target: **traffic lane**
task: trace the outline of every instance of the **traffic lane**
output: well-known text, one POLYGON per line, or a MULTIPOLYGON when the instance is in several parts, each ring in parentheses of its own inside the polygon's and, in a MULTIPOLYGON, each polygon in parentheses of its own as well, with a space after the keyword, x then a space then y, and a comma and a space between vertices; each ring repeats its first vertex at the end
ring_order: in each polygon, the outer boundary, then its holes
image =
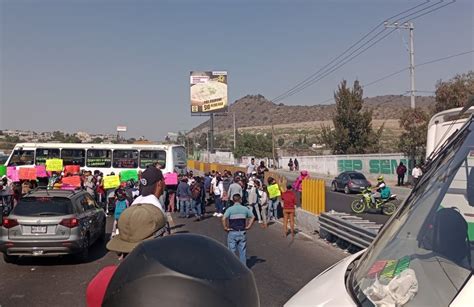
MULTIPOLYGON (((326 185, 326 211, 335 210, 333 211, 344 212, 349 213, 379 224, 383 224, 387 221, 389 217, 384 215, 380 213, 371 213, 355 214, 351 209, 351 203, 358 197, 360 197, 360 194, 344 194, 343 192, 339 192, 331 191, 330 187, 326 185)), ((297 173, 284 174, 286 175, 289 184, 293 184, 296 179, 298 175, 297 173)))
MULTIPOLYGON (((248 265, 254 273, 260 297, 261 306, 281 306, 306 284, 320 273, 330 266, 349 254, 321 240, 315 241, 299 233, 293 240, 290 236, 283 238, 283 226, 278 223, 274 223, 265 229, 261 228, 260 224, 256 223, 248 233, 247 250, 248 265)), ((222 229, 221 220, 215 217, 209 217, 204 220, 197 222, 192 219, 173 218, 176 226, 172 229, 174 233, 196 233, 210 237, 226 245, 227 233, 222 229)))
MULTIPOLYGON (((112 253, 108 253, 105 247, 105 243, 98 242, 91 246, 89 261, 86 263, 78 263, 71 257, 29 258, 20 259, 19 264, 8 264, 3 261, 3 256, 0 262, 0 306, 71 306, 85 306, 85 295, 87 286, 90 280, 104 267, 109 265, 118 264, 118 259, 116 255, 112 253)), ((109 217, 107 221, 107 229, 110 234, 113 219, 109 217)))
POLYGON ((351 203, 357 198, 362 196, 355 194, 346 194, 339 192, 334 192, 327 189, 326 192, 326 211, 333 210, 339 212, 344 212, 349 213, 379 224, 384 224, 389 218, 389 216, 384 215, 380 213, 371 213, 355 214, 351 209, 351 203))

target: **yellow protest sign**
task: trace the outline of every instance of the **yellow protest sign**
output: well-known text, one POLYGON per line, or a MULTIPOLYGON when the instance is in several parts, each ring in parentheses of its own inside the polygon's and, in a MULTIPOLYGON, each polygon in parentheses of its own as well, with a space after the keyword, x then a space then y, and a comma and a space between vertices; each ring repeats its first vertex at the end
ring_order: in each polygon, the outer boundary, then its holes
POLYGON ((280 189, 278 185, 279 184, 272 184, 274 185, 269 185, 267 189, 268 189, 269 198, 275 198, 280 196, 281 194, 280 189))
POLYGON ((118 175, 111 175, 109 176, 105 176, 103 180, 105 189, 112 189, 116 188, 120 186, 120 179, 118 175))
POLYGON ((47 159, 46 162, 46 170, 48 171, 52 171, 61 172, 63 169, 63 160, 61 159, 47 159))

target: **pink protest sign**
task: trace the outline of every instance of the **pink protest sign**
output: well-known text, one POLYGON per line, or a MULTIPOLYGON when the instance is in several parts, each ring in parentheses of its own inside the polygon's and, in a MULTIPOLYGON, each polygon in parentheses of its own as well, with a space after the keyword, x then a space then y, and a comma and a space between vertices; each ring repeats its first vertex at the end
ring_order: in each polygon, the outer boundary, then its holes
POLYGON ((14 166, 10 166, 8 167, 7 168, 7 177, 10 178, 11 178, 11 177, 16 171, 16 167, 14 166))
POLYGON ((8 167, 7 170, 7 177, 14 182, 18 182, 20 181, 19 177, 19 173, 17 169, 16 171, 16 167, 8 167))
POLYGON ((48 177, 48 174, 47 174, 45 165, 37 165, 36 167, 36 171, 37 177, 41 178, 48 177))
POLYGON ((176 173, 166 173, 164 176, 166 186, 167 185, 177 185, 178 183, 178 174, 176 173))

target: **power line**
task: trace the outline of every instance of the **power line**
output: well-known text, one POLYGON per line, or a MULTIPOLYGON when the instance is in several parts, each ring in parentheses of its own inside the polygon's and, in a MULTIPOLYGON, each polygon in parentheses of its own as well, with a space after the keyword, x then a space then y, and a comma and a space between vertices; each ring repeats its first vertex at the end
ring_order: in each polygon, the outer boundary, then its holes
MULTIPOLYGON (((346 49, 340 54, 336 57, 332 59, 332 60, 317 71, 302 81, 295 85, 295 86, 288 90, 284 93, 278 96, 271 100, 276 100, 283 96, 287 93, 295 89, 304 83, 309 80, 330 65, 340 58, 349 51, 356 46, 371 34, 377 30, 382 24, 383 26, 384 21, 382 21, 382 22, 378 24, 361 38, 346 49)), ((420 4, 410 8, 402 12, 387 18, 388 19, 392 19, 409 12, 413 10, 430 2, 430 0, 428 0, 420 4)))
MULTIPOLYGON (((335 65, 325 70, 322 75, 317 76, 323 69, 325 67, 329 66, 329 64, 325 65, 324 67, 314 74, 305 80, 286 92, 278 96, 271 101, 278 102, 300 92, 315 83, 321 80, 327 76, 352 60, 382 40, 395 31, 395 29, 391 31, 387 34, 380 38, 357 54, 351 57, 354 53, 361 49, 369 42, 375 39, 379 35, 385 31, 385 30, 380 31, 373 37, 348 55, 342 59, 338 61, 335 65), (343 60, 347 59, 347 61, 343 60), (349 59, 346 58, 350 57, 349 59)), ((413 20, 434 11, 446 6, 455 2, 455 0, 441 6, 437 6, 444 1, 441 0, 433 4, 426 7, 401 18, 397 20, 401 20, 410 16, 417 15, 409 20, 413 20), (416 15, 417 14, 428 9, 434 7, 436 7, 422 14, 416 15)), ((332 63, 350 50, 349 49, 329 63, 332 63)), ((416 7, 406 10, 409 11, 413 10, 416 7)), ((369 34, 374 32, 374 28, 369 34)), ((426 4, 426 2, 420 5, 426 4)), ((394 16, 401 15, 398 14, 394 16)))
POLYGON ((449 59, 460 56, 465 55, 470 53, 474 53, 474 50, 469 50, 471 51, 462 52, 457 54, 444 57, 436 59, 426 62, 416 65, 414 66, 417 67, 422 66, 438 62, 449 59))
MULTIPOLYGON (((290 92, 284 96, 275 101, 278 102, 300 92, 310 86, 323 79, 330 74, 360 55, 385 38, 395 31, 394 29, 379 39, 368 47, 363 49, 362 51, 351 57, 350 56, 365 46, 363 44, 358 48, 350 53, 350 54, 346 56, 335 65, 339 65, 338 66, 330 68, 329 71, 325 71, 322 76, 318 76, 315 80, 314 78, 298 88, 290 92), (348 60, 341 64, 341 61, 344 61, 346 59, 348 60), (346 58, 350 57, 349 59, 346 58)), ((401 18, 397 20, 397 22, 404 18, 415 15, 420 12, 436 6, 445 0, 441 0, 431 5, 415 12, 401 18)), ((366 44, 376 38, 377 36, 385 31, 385 27, 383 30, 378 32, 375 36, 365 43, 366 44)), ((442 6, 434 9, 429 12, 431 12, 438 9, 442 7, 442 6)), ((416 17, 409 20, 412 20, 419 17, 416 17)), ((408 20, 401 22, 404 23, 408 20)), ((454 2, 450 2, 450 4, 454 2)))
MULTIPOLYGON (((471 50, 463 52, 435 59, 421 63, 417 65, 414 67, 418 67, 427 65, 443 61, 471 53, 474 53, 474 50, 471 50)), ((360 87, 365 88, 380 82, 394 76, 399 74, 409 69, 409 67, 405 67, 405 68, 395 71, 389 74, 375 80, 362 85, 360 87)), ((316 104, 323 104, 327 102, 332 100, 334 98, 328 98, 328 99, 318 103, 316 104)), ((434 91, 415 91, 418 92, 434 93, 434 91)))

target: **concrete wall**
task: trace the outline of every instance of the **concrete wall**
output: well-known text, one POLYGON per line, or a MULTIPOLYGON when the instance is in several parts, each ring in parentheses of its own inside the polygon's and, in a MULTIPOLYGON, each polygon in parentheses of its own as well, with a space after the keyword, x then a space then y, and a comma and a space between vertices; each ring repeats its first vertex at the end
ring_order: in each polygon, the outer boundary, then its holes
MULTIPOLYGON (((334 176, 344 171, 358 171, 363 173, 370 177, 376 176, 380 174, 385 175, 396 175, 396 169, 399 163, 402 162, 406 165, 408 164, 408 159, 402 154, 372 154, 368 155, 338 155, 316 156, 305 156, 297 157, 299 164, 299 169, 326 175, 334 176)), ((290 158, 294 159, 296 157, 282 157, 280 160, 280 165, 287 169, 287 165, 290 158)))

